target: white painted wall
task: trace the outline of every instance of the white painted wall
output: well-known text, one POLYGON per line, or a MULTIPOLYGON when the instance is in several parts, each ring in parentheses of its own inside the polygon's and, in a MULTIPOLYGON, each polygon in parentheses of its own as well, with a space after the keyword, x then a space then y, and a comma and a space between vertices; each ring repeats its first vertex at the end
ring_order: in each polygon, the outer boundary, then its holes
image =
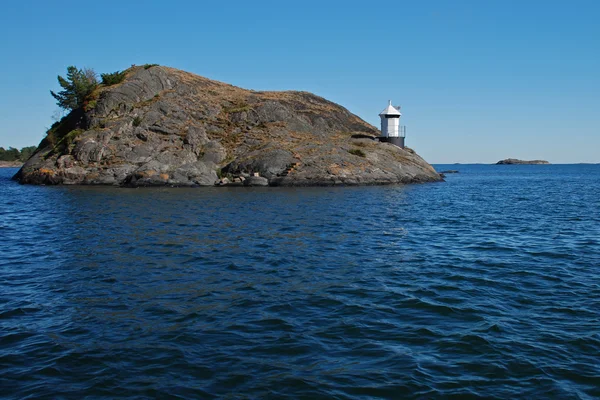
POLYGON ((400 118, 386 118, 385 115, 381 115, 381 128, 382 136, 387 137, 398 137, 400 130, 400 118))
POLYGON ((381 136, 386 137, 388 137, 388 119, 384 118, 386 117, 382 115, 380 116, 381 120, 381 136))
POLYGON ((387 135, 385 136, 392 137, 398 137, 399 135, 399 126, 400 118, 387 118, 387 135))

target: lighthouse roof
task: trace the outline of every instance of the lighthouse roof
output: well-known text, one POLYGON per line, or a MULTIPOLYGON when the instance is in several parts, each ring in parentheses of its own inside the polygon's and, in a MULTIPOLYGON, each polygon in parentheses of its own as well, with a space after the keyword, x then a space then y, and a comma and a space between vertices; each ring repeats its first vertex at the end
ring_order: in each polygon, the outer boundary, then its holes
POLYGON ((388 106, 378 115, 402 115, 399 111, 399 110, 395 108, 392 104, 391 100, 390 99, 388 106))

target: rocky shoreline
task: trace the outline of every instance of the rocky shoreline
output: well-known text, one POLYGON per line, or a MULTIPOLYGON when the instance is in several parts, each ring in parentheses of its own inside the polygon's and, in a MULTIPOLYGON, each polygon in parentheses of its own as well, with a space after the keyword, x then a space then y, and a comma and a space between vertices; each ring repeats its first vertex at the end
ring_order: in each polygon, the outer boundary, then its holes
POLYGON ((21 168, 23 165, 23 163, 19 161, 0 161, 0 168, 21 168))
POLYGON ((29 184, 64 184, 138 186, 298 186, 363 185, 432 182, 443 180, 433 168, 412 150, 377 141, 380 131, 339 105, 307 92, 263 92, 244 89, 171 68, 158 66, 129 68, 123 82, 109 86, 101 85, 95 99, 89 102, 86 110, 74 110, 51 129, 34 154, 14 177, 19 182, 29 184))

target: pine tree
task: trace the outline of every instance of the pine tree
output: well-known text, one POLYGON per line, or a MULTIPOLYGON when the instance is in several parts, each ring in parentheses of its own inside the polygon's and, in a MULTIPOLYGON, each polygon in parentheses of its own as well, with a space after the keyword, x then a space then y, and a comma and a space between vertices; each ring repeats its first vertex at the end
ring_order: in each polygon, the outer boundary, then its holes
POLYGON ((96 73, 91 69, 79 69, 74 66, 67 67, 67 74, 66 79, 59 75, 58 81, 63 90, 57 93, 50 91, 52 96, 57 100, 57 105, 66 110, 74 110, 83 107, 87 97, 94 91, 98 84, 96 73))

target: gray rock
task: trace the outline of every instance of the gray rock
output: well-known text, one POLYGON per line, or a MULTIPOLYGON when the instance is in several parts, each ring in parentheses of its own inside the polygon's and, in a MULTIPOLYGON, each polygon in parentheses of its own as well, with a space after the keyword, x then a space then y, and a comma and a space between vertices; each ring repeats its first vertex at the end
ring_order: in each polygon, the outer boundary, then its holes
POLYGON ((228 165, 225 170, 234 174, 258 172, 263 176, 269 179, 276 176, 286 170, 289 165, 297 161, 289 151, 278 149, 267 148, 251 152, 228 165))
POLYGON ((87 172, 84 168, 77 166, 74 166, 63 169, 61 172, 63 179, 63 184, 78 184, 82 182, 85 178, 87 172))
POLYGON ((246 186, 269 186, 269 182, 267 178, 259 176, 251 176, 249 177, 243 181, 243 185, 246 186))
POLYGON ((75 147, 73 154, 75 158, 85 164, 92 162, 97 162, 101 159, 103 152, 103 145, 99 143, 93 138, 89 138, 84 140, 80 140, 75 147))
POLYGON ((162 91, 172 89, 175 83, 174 79, 168 71, 162 68, 153 68, 147 69, 139 68, 125 82, 110 90, 102 92, 94 110, 94 115, 104 117, 113 115, 117 116, 125 114, 132 106, 141 102, 150 100, 161 93, 162 91))
POLYGON ((185 177, 185 180, 190 181, 197 185, 204 186, 210 186, 217 180, 216 165, 212 163, 200 161, 183 165, 176 169, 175 173, 179 176, 185 177))
POLYGON ((73 167, 75 163, 75 158, 71 155, 63 155, 58 158, 56 164, 59 169, 67 169, 73 167))
POLYGON ((136 131, 136 137, 143 141, 147 141, 148 139, 148 133, 141 129, 137 130, 136 131))
POLYGON ((203 161, 214 162, 212 163, 218 164, 225 160, 227 156, 227 151, 219 142, 215 141, 209 141, 203 148, 204 153, 201 159, 203 161))
POLYGON ((180 133, 181 125, 175 121, 167 119, 165 120, 157 121, 152 126, 148 126, 148 130, 161 134, 168 135, 176 135, 180 133))
POLYGON ((202 151, 204 145, 209 142, 209 139, 206 132, 204 126, 190 126, 184 138, 184 144, 190 145, 192 150, 196 155, 201 155, 202 151))

